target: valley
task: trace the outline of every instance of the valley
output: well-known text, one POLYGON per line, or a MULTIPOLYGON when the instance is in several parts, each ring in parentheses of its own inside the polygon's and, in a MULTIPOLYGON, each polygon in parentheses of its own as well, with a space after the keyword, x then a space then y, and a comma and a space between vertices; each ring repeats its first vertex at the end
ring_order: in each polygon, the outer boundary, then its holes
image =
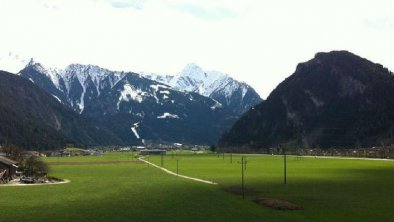
MULTIPOLYGON (((135 153, 121 152, 107 152, 103 156, 44 158, 44 161, 51 164, 51 175, 72 180, 67 184, 28 187, 0 187, 2 221, 73 221, 78 220, 111 221, 183 221, 187 220, 198 221, 263 221, 369 221, 373 220, 388 221, 392 218, 391 204, 392 196, 390 189, 394 182, 391 178, 394 168, 393 162, 360 160, 350 160, 288 157, 288 183, 283 185, 283 157, 267 155, 246 155, 247 165, 245 172, 245 199, 240 195, 241 183, 241 155, 233 154, 231 164, 229 154, 219 156, 214 153, 195 154, 185 151, 177 151, 173 158, 169 153, 164 158, 164 167, 175 172, 177 160, 180 174, 215 181, 217 185, 205 184, 166 174, 162 171, 147 164, 136 162, 135 153), (264 197, 280 199, 302 206, 303 210, 289 211, 277 210, 256 204, 253 200, 264 197)), ((150 156, 148 160, 158 165, 161 164, 160 156, 150 156)))
POLYGON ((394 17, 392 0, 271 1, 251 0, 34 0, 0 0, 1 39, 0 44, 0 222, 250 222, 394 222, 393 200, 394 174, 394 17))

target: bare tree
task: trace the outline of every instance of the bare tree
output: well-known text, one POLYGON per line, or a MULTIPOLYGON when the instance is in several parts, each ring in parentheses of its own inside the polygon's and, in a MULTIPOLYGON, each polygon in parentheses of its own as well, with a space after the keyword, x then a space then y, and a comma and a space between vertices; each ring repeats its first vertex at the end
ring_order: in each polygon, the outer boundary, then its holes
POLYGON ((5 153, 7 157, 16 161, 20 161, 22 159, 22 155, 21 151, 17 146, 10 144, 5 144, 7 145, 3 145, 0 149, 0 151, 5 153))

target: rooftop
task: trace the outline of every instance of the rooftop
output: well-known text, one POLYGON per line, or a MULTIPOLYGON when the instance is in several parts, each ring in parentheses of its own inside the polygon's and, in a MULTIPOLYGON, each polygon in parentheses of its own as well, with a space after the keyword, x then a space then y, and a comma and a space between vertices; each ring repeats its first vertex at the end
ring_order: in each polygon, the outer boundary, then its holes
POLYGON ((7 165, 11 165, 19 163, 17 162, 2 156, 0 156, 0 163, 6 164, 7 165))

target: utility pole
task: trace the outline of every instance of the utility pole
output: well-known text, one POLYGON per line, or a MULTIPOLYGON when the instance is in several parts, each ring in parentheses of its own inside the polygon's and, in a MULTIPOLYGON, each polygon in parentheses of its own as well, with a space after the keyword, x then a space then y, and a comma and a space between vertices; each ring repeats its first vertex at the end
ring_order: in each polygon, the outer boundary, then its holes
POLYGON ((244 158, 242 155, 241 162, 241 167, 242 171, 241 169, 242 175, 242 196, 243 200, 245 198, 244 185, 244 167, 245 161, 244 163, 244 158))
POLYGON ((246 157, 244 157, 244 169, 246 172, 246 166, 247 162, 246 157))
POLYGON ((283 148, 284 162, 284 184, 287 184, 287 161, 286 150, 287 149, 283 148))
POLYGON ((177 158, 177 176, 179 176, 179 160, 177 158))

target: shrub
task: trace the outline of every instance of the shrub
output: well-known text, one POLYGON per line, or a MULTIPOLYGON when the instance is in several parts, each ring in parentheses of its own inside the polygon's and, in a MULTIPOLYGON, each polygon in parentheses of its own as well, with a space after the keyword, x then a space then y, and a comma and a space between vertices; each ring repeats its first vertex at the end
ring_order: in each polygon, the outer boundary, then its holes
POLYGON ((24 172, 25 177, 26 176, 35 177, 39 177, 47 175, 49 169, 48 164, 36 157, 32 156, 29 157, 22 161, 21 166, 24 172))

